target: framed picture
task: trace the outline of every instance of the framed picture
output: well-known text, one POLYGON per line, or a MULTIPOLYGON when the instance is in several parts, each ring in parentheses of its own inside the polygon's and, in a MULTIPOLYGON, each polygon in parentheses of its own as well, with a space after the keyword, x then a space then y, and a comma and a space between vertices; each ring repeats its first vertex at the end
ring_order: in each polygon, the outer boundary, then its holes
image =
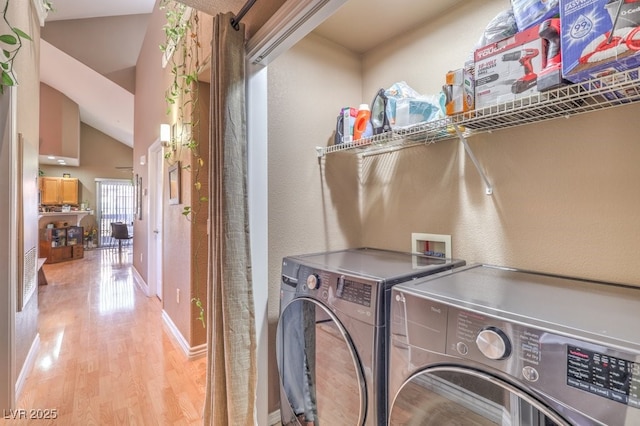
POLYGON ((172 165, 168 169, 169 191, 169 204, 171 205, 180 204, 180 163, 179 161, 172 165))
POLYGON ((142 177, 137 174, 135 174, 133 182, 134 190, 134 215, 138 220, 142 220, 142 200, 141 196, 142 190, 142 177))

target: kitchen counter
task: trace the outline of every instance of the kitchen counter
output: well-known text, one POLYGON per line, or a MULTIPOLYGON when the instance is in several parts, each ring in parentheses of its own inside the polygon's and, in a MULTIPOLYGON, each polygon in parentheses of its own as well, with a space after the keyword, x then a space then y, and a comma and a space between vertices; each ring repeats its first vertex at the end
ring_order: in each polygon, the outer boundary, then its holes
POLYGON ((69 212, 43 212, 39 214, 39 228, 42 228, 46 226, 46 224, 58 221, 68 221, 70 225, 80 226, 80 222, 85 216, 93 213, 93 211, 71 211, 69 212))

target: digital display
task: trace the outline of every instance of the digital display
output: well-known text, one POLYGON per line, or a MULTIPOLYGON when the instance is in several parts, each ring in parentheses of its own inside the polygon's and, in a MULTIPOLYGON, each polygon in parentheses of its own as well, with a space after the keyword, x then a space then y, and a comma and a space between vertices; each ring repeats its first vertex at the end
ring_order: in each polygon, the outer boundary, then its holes
POLYGON ((640 409, 640 364, 573 346, 567 346, 567 385, 640 409))
POLYGON ((371 307, 371 286, 366 284, 344 279, 338 283, 337 294, 336 294, 338 298, 367 307, 371 307))

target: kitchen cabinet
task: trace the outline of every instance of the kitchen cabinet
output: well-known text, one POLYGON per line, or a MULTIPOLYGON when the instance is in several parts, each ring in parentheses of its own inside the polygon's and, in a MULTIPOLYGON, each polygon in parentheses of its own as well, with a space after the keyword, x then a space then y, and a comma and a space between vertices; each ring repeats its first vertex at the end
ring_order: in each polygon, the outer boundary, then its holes
POLYGON ((40 180, 41 202, 42 205, 53 205, 64 204, 77 205, 79 196, 78 191, 78 178, 73 178, 41 177, 40 180))
POLYGON ((84 258, 83 235, 84 232, 83 227, 75 226, 69 227, 55 228, 44 228, 40 230, 39 257, 48 259, 44 262, 48 264, 84 258))

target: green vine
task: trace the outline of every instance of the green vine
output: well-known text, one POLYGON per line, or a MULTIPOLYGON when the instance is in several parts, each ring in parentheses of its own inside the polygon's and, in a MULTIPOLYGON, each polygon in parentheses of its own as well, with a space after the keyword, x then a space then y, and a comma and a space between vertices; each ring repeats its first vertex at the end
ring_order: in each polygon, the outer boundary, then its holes
MULTIPOLYGON (((200 136, 198 78, 200 73, 207 66, 208 58, 204 62, 200 58, 199 25, 199 15, 184 4, 169 0, 161 0, 159 7, 165 11, 166 23, 163 27, 166 42, 159 47, 168 61, 172 78, 171 82, 165 93, 168 115, 175 113, 176 131, 164 156, 169 165, 175 164, 183 155, 183 150, 191 154, 192 161, 181 168, 191 174, 196 195, 196 203, 183 207, 182 215, 194 224, 209 200, 202 192, 201 176, 204 172, 204 160, 200 153, 198 143, 200 136)), ((199 294, 199 269, 197 259, 202 249, 202 242, 198 239, 194 252, 194 275, 196 279, 196 293, 199 294)), ((196 296, 191 300, 199 310, 199 319, 206 328, 205 310, 200 297, 196 296)))
POLYGON ((9 0, 6 0, 3 10, 3 19, 9 29, 9 33, 4 34, 0 34, 0 46, 2 49, 2 53, 0 61, 0 68, 1 72, 0 81, 0 94, 4 93, 4 87, 17 85, 17 79, 14 73, 13 64, 17 54, 23 45, 23 39, 32 41, 31 37, 23 31, 11 25, 7 17, 9 0))

